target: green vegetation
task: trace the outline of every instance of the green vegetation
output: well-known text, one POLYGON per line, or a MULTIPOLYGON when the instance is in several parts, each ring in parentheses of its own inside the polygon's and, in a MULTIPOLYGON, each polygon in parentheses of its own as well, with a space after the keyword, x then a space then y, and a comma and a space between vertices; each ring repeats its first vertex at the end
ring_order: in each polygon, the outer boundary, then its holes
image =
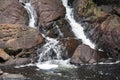
POLYGON ((92 16, 97 17, 103 16, 101 15, 104 13, 101 9, 101 8, 96 5, 93 1, 94 0, 83 0, 85 1, 81 1, 79 6, 78 9, 78 14, 80 14, 83 18, 83 16, 86 17, 92 16))

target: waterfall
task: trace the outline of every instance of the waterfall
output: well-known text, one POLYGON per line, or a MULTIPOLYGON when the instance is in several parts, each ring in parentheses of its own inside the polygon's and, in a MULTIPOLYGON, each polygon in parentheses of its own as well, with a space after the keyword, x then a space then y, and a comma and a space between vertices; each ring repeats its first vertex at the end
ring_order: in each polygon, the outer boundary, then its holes
MULTIPOLYGON (((65 49, 60 43, 57 39, 55 39, 48 37, 41 33, 42 35, 45 39, 45 44, 37 50, 37 52, 39 56, 38 62, 35 64, 38 68, 43 69, 50 69, 57 68, 61 65, 64 66, 68 66, 69 68, 69 63, 68 65, 69 59, 67 60, 62 60, 61 55, 61 53, 64 53, 65 49)), ((31 0, 19 0, 19 1, 26 10, 28 12, 29 16, 29 26, 31 27, 35 27, 35 25, 37 22, 37 16, 36 12, 32 6, 31 4, 31 0)), ((60 37, 63 37, 63 35, 58 26, 59 25, 55 25, 55 27, 58 32, 60 37)))
POLYGON ((19 0, 19 1, 26 10, 29 16, 29 25, 30 27, 34 27, 34 29, 37 23, 37 16, 36 12, 31 4, 31 0, 19 0))
MULTIPOLYGON (((64 47, 59 44, 59 43, 60 42, 55 39, 47 37, 45 37, 46 41, 46 44, 39 49, 38 52, 39 54, 40 52, 39 59, 37 64, 37 68, 38 67, 41 69, 47 69, 58 68, 59 66, 63 66, 67 67, 65 66, 69 67, 67 66, 71 67, 71 65, 69 65, 69 59, 65 61, 66 60, 62 60, 61 55, 62 52, 63 54, 65 50, 64 47)), ((72 30, 77 38, 82 39, 84 44, 86 44, 93 48, 94 48, 94 44, 90 42, 90 40, 86 38, 86 37, 83 30, 82 26, 74 20, 72 12, 72 8, 71 8, 67 5, 68 1, 69 0, 62 0, 63 4, 66 9, 66 17, 70 24, 72 28, 72 30)), ((59 32, 59 35, 63 36, 63 35, 60 30, 58 26, 59 25, 55 25, 55 28, 56 26, 58 32, 59 32)))
POLYGON ((58 32, 59 32, 59 36, 62 37, 64 37, 63 33, 61 31, 58 26, 59 25, 54 26, 56 27, 58 32))
POLYGON ((68 0, 62 0, 62 2, 64 6, 66 9, 66 18, 71 26, 72 27, 72 31, 73 31, 75 35, 78 39, 82 39, 83 43, 90 46, 91 48, 95 48, 95 44, 94 44, 87 38, 86 37, 84 33, 83 28, 81 25, 82 24, 80 24, 75 21, 72 11, 74 10, 69 6, 68 5, 68 0))
POLYGON ((62 47, 59 43, 59 41, 56 41, 58 40, 51 38, 47 37, 45 38, 46 40, 46 44, 44 45, 40 48, 39 48, 37 52, 38 52, 39 55, 40 53, 38 63, 37 62, 37 67, 39 67, 41 69, 46 69, 57 68, 58 66, 59 59, 60 60, 62 60, 61 55, 62 51, 64 51, 63 48, 64 50, 63 45, 62 47))
MULTIPOLYGON (((63 47, 57 39, 55 39, 48 37, 43 34, 42 35, 45 39, 45 44, 38 49, 37 52, 39 56, 38 56, 39 58, 37 63, 35 64, 38 68, 43 69, 51 69, 61 67, 76 67, 72 65, 70 65, 69 60, 70 59, 64 60, 61 58, 61 54, 62 54, 66 52, 65 47, 63 47)), ((72 30, 76 36, 77 38, 82 39, 84 43, 92 47, 93 49, 94 47, 94 45, 90 42, 89 38, 88 40, 84 34, 82 26, 74 20, 72 13, 72 8, 71 8, 67 5, 68 1, 69 0, 62 0, 64 7, 65 5, 66 11, 66 17, 70 24, 72 28, 72 30)), ((37 23, 37 16, 36 12, 32 6, 31 4, 31 0, 19 0, 19 1, 27 11, 29 15, 29 26, 31 27, 35 27, 36 21, 37 23)), ((58 25, 55 25, 55 27, 58 32, 60 37, 63 37, 64 36, 62 32, 60 30, 58 25)))

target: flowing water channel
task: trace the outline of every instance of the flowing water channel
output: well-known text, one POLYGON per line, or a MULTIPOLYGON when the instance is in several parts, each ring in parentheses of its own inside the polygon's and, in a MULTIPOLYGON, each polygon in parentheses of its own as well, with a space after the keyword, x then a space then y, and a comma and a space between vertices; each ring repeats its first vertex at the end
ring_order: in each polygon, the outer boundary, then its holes
MULTIPOLYGON (((42 34, 45 39, 46 43, 41 47, 38 49, 37 53, 39 54, 39 58, 37 63, 30 66, 29 65, 22 67, 14 67, 7 69, 8 68, 4 68, 4 71, 9 73, 13 73, 20 74, 24 75, 26 79, 14 79, 17 80, 120 80, 120 65, 118 61, 118 63, 110 64, 103 64, 87 65, 83 65, 78 67, 69 64, 69 59, 67 60, 62 60, 61 55, 59 54, 63 53, 64 50, 65 52, 65 48, 61 45, 60 45, 58 40, 48 37, 43 34, 42 34)), ((87 39, 84 33, 82 26, 75 21, 72 12, 72 8, 69 7, 67 3, 68 3, 68 0, 62 0, 62 2, 64 6, 66 9, 66 18, 70 24, 72 28, 73 33, 75 34, 76 38, 81 39, 82 39, 83 43, 88 45, 93 48, 96 46, 92 43, 91 43, 89 39, 87 39)), ((27 11, 29 15, 29 26, 31 27, 35 27, 36 22, 36 16, 37 18, 36 12, 32 6, 30 0, 19 0, 20 2, 24 7, 27 11)), ((56 25, 58 32, 59 32, 62 37, 63 35, 57 26, 56 25)), ((14 80, 13 78, 12 80, 14 80)))
POLYGON ((34 9, 31 4, 31 0, 19 0, 19 1, 26 10, 29 16, 29 26, 35 28, 37 23, 37 14, 35 10, 34 9))

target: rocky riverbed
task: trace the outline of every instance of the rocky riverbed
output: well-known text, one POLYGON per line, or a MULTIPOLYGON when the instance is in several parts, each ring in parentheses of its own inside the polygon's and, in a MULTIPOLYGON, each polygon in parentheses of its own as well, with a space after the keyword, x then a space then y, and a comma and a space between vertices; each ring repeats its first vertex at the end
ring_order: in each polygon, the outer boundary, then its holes
MULTIPOLYGON (((119 74, 120 75, 119 65, 120 53, 120 37, 120 11, 119 0, 75 0, 18 0, 0 0, 0 79, 7 80, 7 79, 14 80, 12 79, 24 80, 28 79, 29 80, 39 80, 37 79, 46 80, 85 80, 120 80, 119 74), (36 67, 36 63, 40 63, 39 65, 47 61, 51 61, 52 65, 56 60, 61 60, 65 62, 65 60, 69 59, 69 64, 75 65, 80 68, 73 68, 71 69, 63 67, 62 69, 60 68, 45 71, 41 70, 36 67), (84 42, 82 38, 78 38, 78 36, 82 35, 87 38, 84 39, 89 39, 90 43, 95 45, 94 49, 88 44, 84 42), (27 67, 19 68, 15 68, 15 66, 25 65, 30 63, 33 65, 27 67), (39 62, 39 60, 41 53, 44 58, 39 62), (29 25, 32 19, 33 20, 33 26, 29 25), (83 33, 78 29, 81 29, 76 27, 81 27, 83 33), (72 29, 75 28, 76 32, 72 29), (72 25, 76 23, 78 25, 72 25), (57 53, 61 53, 58 56, 57 53), (71 12, 69 16, 69 12, 71 12), (70 79, 69 77, 70 74, 70 79)), ((59 61, 56 64, 62 65, 59 61)))

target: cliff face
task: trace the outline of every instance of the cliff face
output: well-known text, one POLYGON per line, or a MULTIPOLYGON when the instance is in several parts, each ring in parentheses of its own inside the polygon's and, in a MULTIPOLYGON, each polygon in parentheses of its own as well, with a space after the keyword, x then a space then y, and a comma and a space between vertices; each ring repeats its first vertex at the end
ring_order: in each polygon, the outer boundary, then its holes
POLYGON ((119 56, 120 54, 119 55, 120 49, 120 6, 117 4, 120 4, 120 1, 118 0, 74 0, 73 4, 74 10, 74 16, 77 21, 83 23, 83 25, 85 25, 84 29, 85 33, 90 39, 90 40, 96 44, 96 48, 98 49, 102 49, 104 52, 109 53, 110 56, 115 58, 119 56))

